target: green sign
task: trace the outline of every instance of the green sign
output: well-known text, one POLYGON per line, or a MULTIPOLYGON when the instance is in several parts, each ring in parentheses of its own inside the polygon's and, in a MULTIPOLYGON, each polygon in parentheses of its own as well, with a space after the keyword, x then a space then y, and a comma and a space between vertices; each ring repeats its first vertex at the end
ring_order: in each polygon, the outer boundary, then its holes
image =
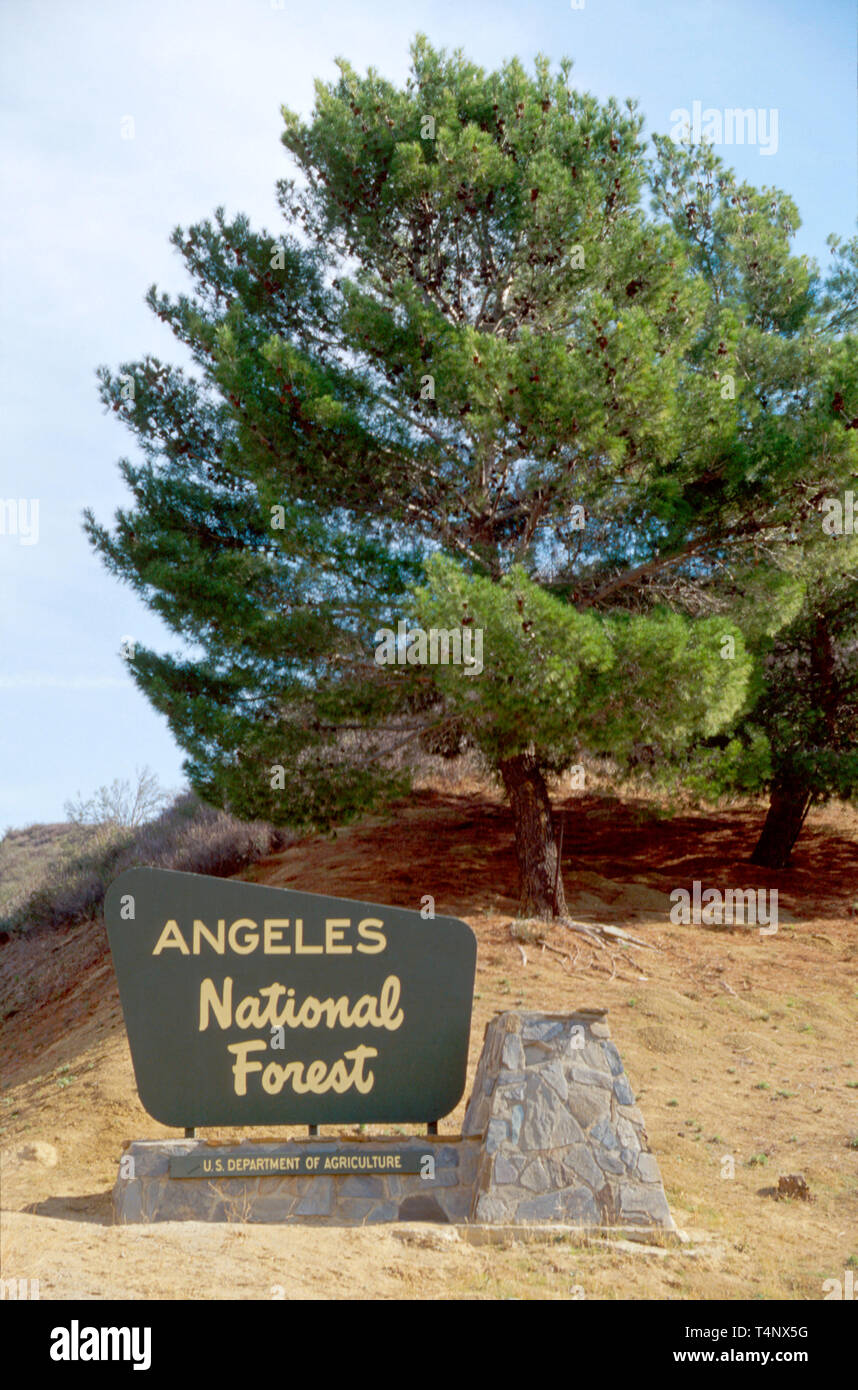
POLYGON ((171 1126, 418 1122, 442 1117, 454 1108, 464 1091, 476 955, 475 937, 465 922, 449 917, 422 918, 419 912, 185 873, 141 868, 126 871, 111 886, 105 899, 105 917, 141 1102, 154 1119, 171 1126))
POLYGON ((389 1147, 377 1149, 349 1149, 342 1146, 321 1148, 302 1145, 302 1150, 273 1148, 270 1153, 246 1155, 239 1150, 228 1151, 219 1149, 209 1154, 201 1153, 170 1158, 170 1176, 178 1178, 216 1178, 227 1177, 244 1178, 266 1176, 342 1176, 407 1173, 434 1173, 434 1157, 430 1150, 423 1154, 412 1148, 403 1150, 389 1147))

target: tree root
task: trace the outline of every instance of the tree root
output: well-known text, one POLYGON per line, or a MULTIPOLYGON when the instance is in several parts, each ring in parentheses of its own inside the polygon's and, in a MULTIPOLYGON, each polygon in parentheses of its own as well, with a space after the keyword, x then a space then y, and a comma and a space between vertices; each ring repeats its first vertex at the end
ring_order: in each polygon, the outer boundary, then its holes
MULTIPOLYGON (((617 977, 617 957, 610 947, 615 946, 623 955, 622 946, 629 948, 640 947, 658 951, 659 947, 634 936, 620 928, 600 923, 586 923, 567 917, 560 917, 555 919, 520 919, 510 924, 510 933, 517 944, 525 965, 527 957, 521 943, 522 939, 535 944, 561 958, 569 972, 574 971, 580 955, 580 945, 586 942, 596 954, 592 962, 594 967, 599 965, 598 953, 605 953, 610 963, 610 969, 605 965, 609 983, 617 977), (573 959, 569 951, 546 940, 545 931, 552 926, 561 926, 578 938, 573 959)), ((626 957, 632 968, 639 969, 635 962, 626 957)), ((632 982, 631 977, 619 976, 632 982)))
POLYGON ((584 923, 568 917, 557 918, 557 924, 569 930, 580 934, 604 950, 604 941, 617 942, 653 950, 660 950, 657 946, 634 936, 620 928, 600 923, 584 923))

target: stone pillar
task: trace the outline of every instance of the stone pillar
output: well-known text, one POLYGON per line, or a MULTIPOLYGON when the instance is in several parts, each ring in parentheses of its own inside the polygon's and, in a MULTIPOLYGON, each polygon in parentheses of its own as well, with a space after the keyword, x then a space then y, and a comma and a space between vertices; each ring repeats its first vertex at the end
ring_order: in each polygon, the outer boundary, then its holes
POLYGON ((463 1128, 463 1137, 483 1136, 470 1220, 485 1224, 557 1221, 584 1227, 634 1227, 674 1231, 656 1159, 650 1151, 644 1125, 619 1054, 610 1039, 605 1010, 582 1010, 565 1016, 513 1011, 496 1016, 488 1025, 463 1128))

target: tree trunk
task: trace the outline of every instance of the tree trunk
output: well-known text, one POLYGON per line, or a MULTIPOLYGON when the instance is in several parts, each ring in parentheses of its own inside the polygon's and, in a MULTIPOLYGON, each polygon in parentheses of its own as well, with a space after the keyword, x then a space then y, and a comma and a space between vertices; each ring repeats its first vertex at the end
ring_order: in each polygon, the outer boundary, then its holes
POLYGON ((773 783, 769 808, 761 835, 749 861, 756 865, 773 869, 789 868, 792 850, 799 836, 811 799, 811 794, 801 783, 783 775, 773 783))
POLYGON ((549 919, 567 914, 562 877, 558 870, 557 848, 549 798, 543 776, 535 759, 529 754, 520 754, 501 762, 499 768, 511 804, 514 820, 516 851, 519 869, 519 916, 549 919))

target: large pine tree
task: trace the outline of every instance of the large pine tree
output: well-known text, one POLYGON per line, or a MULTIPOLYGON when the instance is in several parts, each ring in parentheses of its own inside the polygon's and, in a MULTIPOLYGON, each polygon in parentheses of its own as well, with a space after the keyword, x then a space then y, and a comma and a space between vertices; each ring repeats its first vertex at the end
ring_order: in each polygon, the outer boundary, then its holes
MULTIPOLYGON (((782 404, 785 392, 809 373, 789 355, 815 300, 813 269, 788 254, 794 213, 784 197, 737 188, 717 164, 707 174, 724 230, 715 253, 697 231, 718 212, 691 196, 698 166, 666 141, 651 164, 634 104, 600 103, 570 87, 570 65, 539 60, 530 75, 516 61, 491 74, 418 38, 404 89, 340 63, 339 81, 319 85, 308 122, 285 110, 285 141, 303 178, 278 186, 290 233, 276 240, 222 214, 173 237, 194 282, 194 295, 173 300, 151 289, 148 302, 192 353, 195 373, 147 360, 100 373, 104 401, 122 414, 143 447, 143 462, 121 464, 135 502, 110 532, 86 515, 92 544, 188 644, 184 655, 135 654, 133 674, 189 754, 189 778, 203 795, 236 811, 295 825, 335 826, 403 785, 387 754, 429 730, 439 740, 468 732, 502 778, 514 811, 523 914, 565 913, 545 776, 578 760, 582 748, 622 753, 642 738, 674 751, 731 725, 747 698, 752 662, 726 597, 737 578, 752 607, 755 557, 785 543, 802 465, 802 436, 782 404), (483 632, 483 669, 375 662, 376 631, 401 619, 445 629, 468 626, 483 632)), ((790 618, 788 576, 771 584, 771 633, 790 618)))

